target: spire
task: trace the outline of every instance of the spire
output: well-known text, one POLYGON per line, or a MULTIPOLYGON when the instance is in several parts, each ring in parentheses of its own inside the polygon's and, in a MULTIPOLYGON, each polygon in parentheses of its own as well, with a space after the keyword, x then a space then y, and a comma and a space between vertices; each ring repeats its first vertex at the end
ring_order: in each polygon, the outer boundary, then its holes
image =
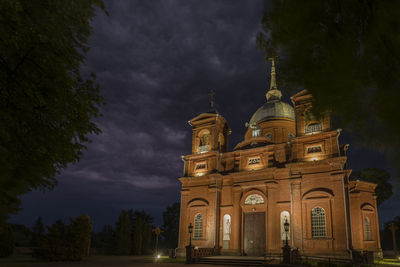
POLYGON ((215 91, 212 89, 210 92, 209 97, 210 95, 210 101, 209 106, 210 110, 213 109, 214 109, 214 99, 215 91))
POLYGON ((275 58, 273 57, 267 59, 271 61, 271 73, 270 88, 267 92, 266 94, 267 102, 268 102, 281 99, 282 95, 281 91, 278 89, 276 81, 275 61, 275 58))
POLYGON ((211 113, 219 114, 218 113, 218 112, 214 106, 214 99, 215 91, 213 90, 211 90, 209 94, 210 98, 209 108, 208 112, 211 113))

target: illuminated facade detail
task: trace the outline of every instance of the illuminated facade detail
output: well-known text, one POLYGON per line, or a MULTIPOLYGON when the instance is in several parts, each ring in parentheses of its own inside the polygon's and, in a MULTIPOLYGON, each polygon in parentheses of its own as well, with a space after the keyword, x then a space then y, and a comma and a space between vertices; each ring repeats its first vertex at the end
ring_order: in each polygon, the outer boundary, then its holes
POLYGON ((250 160, 249 158, 249 163, 247 164, 251 165, 260 164, 261 160, 260 158, 251 158, 250 160))
POLYGON ((285 219, 291 224, 288 235, 289 245, 297 249, 303 255, 325 255, 343 257, 349 257, 349 250, 381 252, 377 206, 375 194, 376 184, 360 181, 349 181, 351 171, 347 166, 346 145, 340 144, 340 130, 332 129, 329 115, 325 115, 317 121, 309 112, 312 107, 312 97, 306 89, 291 96, 291 105, 281 100, 282 95, 275 82, 275 65, 271 71, 271 85, 266 95, 266 102, 250 117, 243 140, 234 146, 233 150, 228 150, 228 137, 231 131, 225 118, 213 108, 191 119, 189 123, 192 128, 191 153, 183 157, 184 175, 178 179, 182 183, 181 194, 181 210, 178 254, 183 256, 189 241, 188 226, 190 222, 195 227, 191 244, 200 248, 221 248, 221 254, 237 255, 262 256, 266 254, 280 254, 286 235, 281 228, 285 219), (252 131, 259 128, 260 134, 252 131))
POLYGON ((371 235, 370 221, 369 221, 368 217, 365 217, 364 220, 364 226, 365 236, 365 240, 370 241, 372 240, 371 235))
POLYGON ((264 200, 260 195, 256 194, 252 194, 248 196, 245 200, 244 204, 246 205, 250 205, 263 204, 264 202, 264 200))
POLYGON ((198 163, 196 166, 196 170, 203 169, 205 169, 206 168, 206 164, 204 163, 198 163))
POLYGON ((311 214, 311 218, 312 236, 313 238, 317 238, 326 237, 326 223, 325 210, 320 207, 316 207, 312 209, 311 214))
POLYGON ((291 231, 289 226, 289 230, 287 234, 284 228, 284 224, 287 219, 287 221, 290 225, 291 224, 290 217, 290 215, 288 211, 282 211, 280 214, 280 222, 281 228, 280 226, 281 239, 282 241, 286 241, 286 236, 289 241, 290 239, 290 235, 291 231))
POLYGON ((317 153, 322 152, 322 150, 321 146, 314 146, 312 147, 308 147, 307 152, 308 154, 313 153, 317 153))
POLYGON ((321 132, 322 130, 322 124, 320 123, 311 123, 313 124, 309 124, 306 128, 306 134, 315 133, 321 132))
POLYGON ((195 239, 202 239, 203 237, 203 218, 202 214, 197 214, 194 219, 193 237, 195 239))

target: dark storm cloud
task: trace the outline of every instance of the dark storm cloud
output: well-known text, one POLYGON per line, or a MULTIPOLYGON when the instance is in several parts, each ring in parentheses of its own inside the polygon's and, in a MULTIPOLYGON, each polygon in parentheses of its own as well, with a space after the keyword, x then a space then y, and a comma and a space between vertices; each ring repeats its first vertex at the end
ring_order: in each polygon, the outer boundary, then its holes
MULTIPOLYGON (((99 11, 92 24, 94 32, 90 42, 91 47, 83 71, 96 73, 98 82, 107 103, 102 112, 104 116, 96 121, 104 133, 93 137, 81 161, 65 170, 59 178, 60 183, 55 191, 44 194, 34 192, 23 198, 23 211, 13 220, 29 224, 39 215, 43 215, 47 224, 57 219, 87 213, 94 219, 96 230, 104 223, 113 223, 121 209, 144 209, 155 217, 157 224, 161 223, 161 214, 167 205, 179 200, 179 182, 177 178, 181 176, 183 165, 179 156, 190 153, 191 129, 187 122, 196 115, 207 110, 209 99, 208 94, 211 89, 216 90, 216 103, 218 111, 227 119, 232 131, 229 142, 230 148, 243 139, 245 129, 244 124, 265 100, 264 96, 269 80, 263 52, 257 49, 256 38, 262 16, 264 1, 216 1, 165 0, 159 1, 106 1, 109 17, 99 11)), ((287 101, 289 94, 284 92, 287 101)))

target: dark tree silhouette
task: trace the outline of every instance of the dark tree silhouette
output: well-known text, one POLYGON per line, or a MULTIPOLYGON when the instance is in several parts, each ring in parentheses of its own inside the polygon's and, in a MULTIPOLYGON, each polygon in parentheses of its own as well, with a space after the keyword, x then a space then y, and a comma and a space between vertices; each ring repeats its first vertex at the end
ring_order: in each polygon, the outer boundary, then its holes
POLYGON ((377 201, 378 207, 384 201, 388 199, 393 195, 392 186, 389 182, 390 174, 386 171, 382 169, 376 168, 367 168, 360 171, 356 171, 351 173, 350 179, 355 180, 360 180, 377 184, 375 191, 377 195, 377 201))
POLYGON ((65 0, 58 1, 48 0, 1 0, 0 5, 0 118, 0 223, 5 221, 10 213, 16 212, 20 204, 19 196, 33 189, 51 189, 56 183, 55 175, 61 172, 69 164, 79 160, 87 142, 89 134, 99 134, 100 130, 92 119, 101 115, 99 109, 103 102, 99 88, 95 83, 95 75, 84 75, 80 73, 85 54, 88 50, 88 38, 91 33, 90 21, 95 15, 96 7, 104 8, 102 0, 87 0, 83 1, 65 0))
POLYGON ((262 30, 257 41, 268 57, 278 56, 279 82, 291 90, 296 91, 305 88, 314 96, 313 113, 318 116, 326 112, 332 112, 341 126, 360 136, 366 145, 385 152, 394 166, 399 166, 400 156, 400 128, 398 106, 400 79, 400 26, 400 1, 364 0, 309 0, 305 1, 289 0, 268 1, 262 23, 262 30))

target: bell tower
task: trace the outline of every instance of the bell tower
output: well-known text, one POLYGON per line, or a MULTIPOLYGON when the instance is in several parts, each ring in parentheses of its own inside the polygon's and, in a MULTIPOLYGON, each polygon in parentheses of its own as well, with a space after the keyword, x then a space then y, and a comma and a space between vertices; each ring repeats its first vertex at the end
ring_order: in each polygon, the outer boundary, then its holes
POLYGON ((209 152, 214 151, 222 152, 223 153, 227 151, 227 147, 228 135, 230 134, 230 130, 224 117, 221 116, 214 106, 214 102, 213 98, 215 93, 211 90, 210 97, 210 105, 209 109, 206 113, 202 113, 188 122, 193 127, 192 134, 192 154, 200 154, 209 152))

